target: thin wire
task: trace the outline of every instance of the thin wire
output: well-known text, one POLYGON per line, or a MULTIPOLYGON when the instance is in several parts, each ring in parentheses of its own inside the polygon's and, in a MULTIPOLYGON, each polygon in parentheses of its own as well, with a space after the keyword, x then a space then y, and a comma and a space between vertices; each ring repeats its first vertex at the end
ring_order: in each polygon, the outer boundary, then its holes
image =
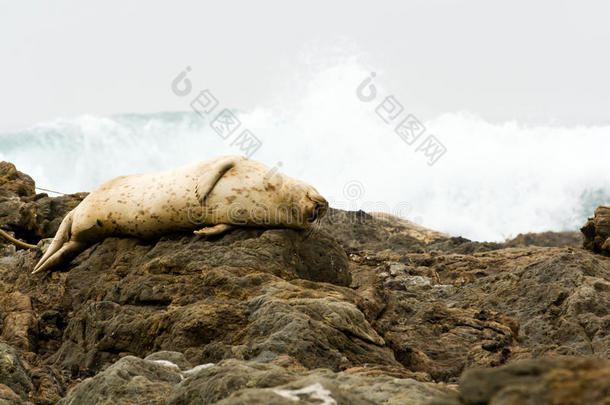
MULTIPOLYGON (((65 193, 40 187, 38 187, 34 186, 35 189, 54 193, 63 195, 67 195, 69 193, 65 193)), ((20 181, 16 180, 5 180, 5 182, 9 182, 19 184, 26 186, 33 186, 30 184, 24 183, 20 181)))
POLYGON ((67 193, 60 192, 44 188, 40 187, 35 187, 35 189, 45 191, 54 193, 63 195, 67 195, 67 193))

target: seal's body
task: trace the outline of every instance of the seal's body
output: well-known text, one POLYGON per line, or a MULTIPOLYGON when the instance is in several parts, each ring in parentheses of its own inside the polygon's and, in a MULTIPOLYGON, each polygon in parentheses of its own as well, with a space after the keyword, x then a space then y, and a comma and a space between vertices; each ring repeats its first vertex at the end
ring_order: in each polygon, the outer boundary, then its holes
POLYGON ((174 231, 193 231, 197 234, 211 235, 221 233, 235 226, 286 227, 300 229, 308 228, 312 222, 326 213, 329 204, 312 186, 274 171, 262 164, 244 157, 224 156, 157 173, 121 176, 106 182, 91 193, 64 218, 54 239, 47 251, 35 267, 34 272, 46 270, 70 259, 90 245, 107 237, 120 235, 147 238, 174 231))

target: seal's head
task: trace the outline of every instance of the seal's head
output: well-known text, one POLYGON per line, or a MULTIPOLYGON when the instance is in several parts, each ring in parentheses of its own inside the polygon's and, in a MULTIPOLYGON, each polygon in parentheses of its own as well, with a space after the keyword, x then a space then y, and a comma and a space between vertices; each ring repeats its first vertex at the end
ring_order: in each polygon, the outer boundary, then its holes
POLYGON ((265 189, 269 191, 276 191, 278 196, 276 219, 281 225, 292 228, 303 229, 309 228, 312 224, 326 215, 329 206, 327 200, 312 186, 302 181, 294 179, 286 175, 280 173, 276 173, 272 177, 265 179, 265 189))
MULTIPOLYGON (((328 203, 314 187, 302 181, 295 179, 250 159, 237 157, 228 157, 229 161, 234 161, 230 169, 226 171, 216 183, 209 195, 205 200, 205 208, 211 214, 204 219, 207 224, 216 224, 220 223, 245 226, 282 227, 298 229, 308 229, 328 212, 328 203)), ((215 166, 205 169, 210 172, 219 172, 215 166)))

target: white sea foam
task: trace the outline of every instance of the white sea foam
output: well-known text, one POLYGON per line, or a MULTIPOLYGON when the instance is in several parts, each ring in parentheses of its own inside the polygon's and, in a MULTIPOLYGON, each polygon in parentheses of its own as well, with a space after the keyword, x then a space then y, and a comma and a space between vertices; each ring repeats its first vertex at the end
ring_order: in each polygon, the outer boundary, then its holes
POLYGON ((170 361, 166 360, 154 360, 152 361, 158 364, 171 369, 175 371, 179 372, 181 371, 179 367, 174 363, 170 361))
POLYGON ((216 364, 214 363, 205 363, 207 364, 202 364, 185 371, 182 373, 188 376, 196 374, 198 371, 212 367, 216 364))
MULTIPOLYGON (((274 102, 269 101, 250 111, 237 111, 244 128, 250 129, 263 143, 253 158, 312 184, 336 207, 390 211, 427 227, 477 240, 500 240, 520 232, 577 229, 597 205, 610 202, 610 127, 584 127, 528 126, 513 122, 494 125, 470 113, 449 113, 430 119, 419 117, 426 125, 426 134, 433 134, 447 147, 447 152, 431 167, 424 155, 402 141, 375 113, 377 103, 390 92, 379 83, 377 101, 366 103, 356 97, 356 88, 370 73, 354 60, 341 64, 325 68, 306 80, 299 80, 274 102)), ((0 159, 12 162, 35 179, 38 186, 65 192, 90 191, 105 180, 118 175, 159 170, 222 154, 240 154, 210 128, 209 121, 192 112, 142 115, 130 114, 107 117, 86 116, 43 123, 21 131, 0 133, 0 159)), ((189 100, 185 99, 185 110, 189 110, 189 100)))
POLYGON ((335 399, 331 397, 331 392, 323 387, 320 383, 316 383, 309 386, 304 387, 300 389, 295 390, 273 389, 272 391, 277 394, 285 398, 290 399, 294 401, 299 401, 301 395, 308 396, 312 399, 320 400, 322 405, 333 405, 337 403, 335 399))

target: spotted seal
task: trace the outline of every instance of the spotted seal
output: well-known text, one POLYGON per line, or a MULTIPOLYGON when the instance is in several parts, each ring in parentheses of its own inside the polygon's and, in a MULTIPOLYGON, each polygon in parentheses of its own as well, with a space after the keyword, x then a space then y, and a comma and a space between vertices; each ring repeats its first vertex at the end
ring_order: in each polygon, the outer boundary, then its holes
POLYGON ((199 235, 214 235, 222 233, 236 226, 279 227, 306 229, 327 213, 328 203, 315 188, 301 181, 275 171, 256 161, 241 156, 222 156, 161 172, 122 176, 109 180, 93 191, 64 218, 50 246, 35 267, 33 273, 51 269, 70 260, 89 246, 110 236, 129 236, 149 238, 176 231, 192 231, 199 235))

